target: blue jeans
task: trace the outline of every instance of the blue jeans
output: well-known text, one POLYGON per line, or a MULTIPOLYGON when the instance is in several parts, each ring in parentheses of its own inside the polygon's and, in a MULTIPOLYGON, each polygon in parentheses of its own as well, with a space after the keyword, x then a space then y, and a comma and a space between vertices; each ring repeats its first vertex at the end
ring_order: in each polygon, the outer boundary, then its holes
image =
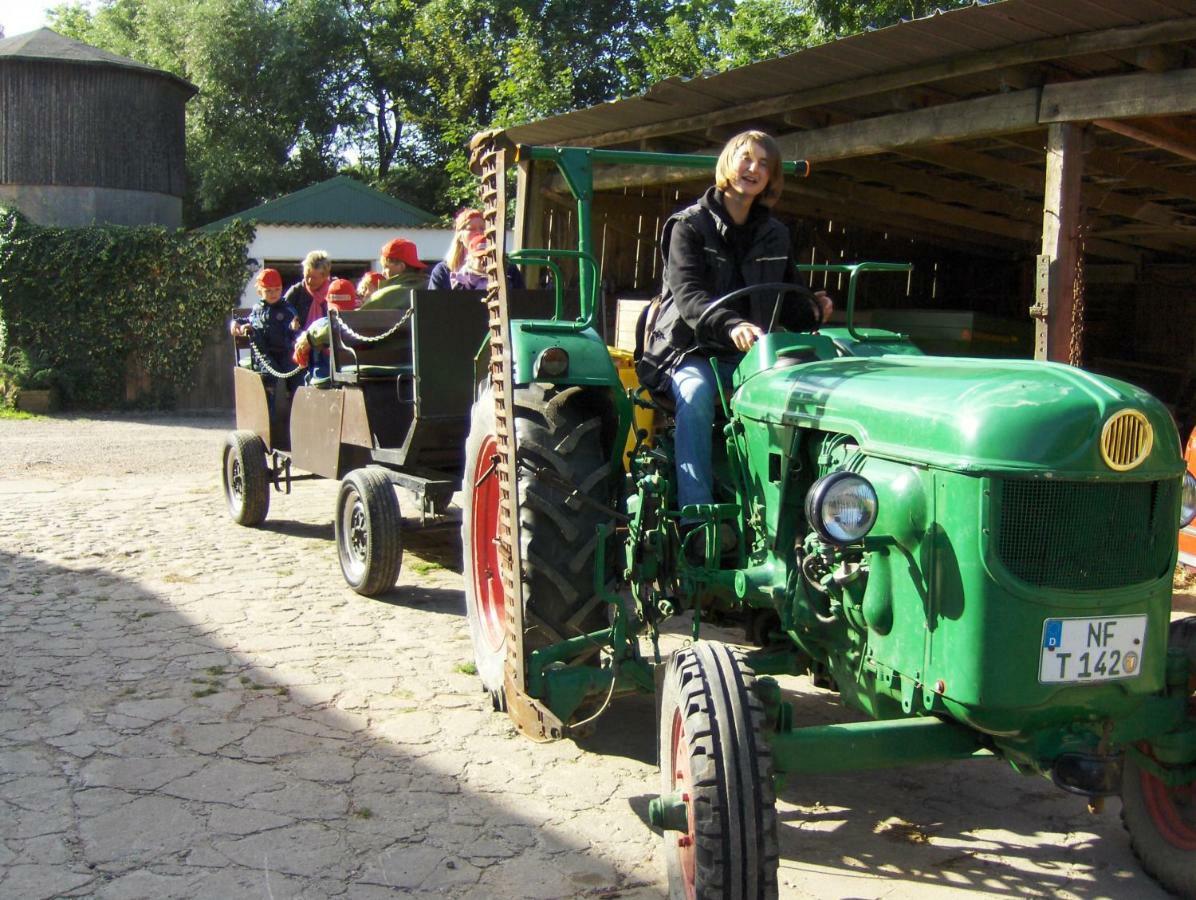
MULTIPOLYGON (((693 504, 707 504, 713 502, 713 474, 712 457, 715 404, 719 402, 714 374, 710 359, 692 355, 686 357, 672 372, 670 386, 675 408, 675 456, 678 502, 681 507, 693 504)), ((728 387, 736 364, 719 359, 719 376, 728 387)))

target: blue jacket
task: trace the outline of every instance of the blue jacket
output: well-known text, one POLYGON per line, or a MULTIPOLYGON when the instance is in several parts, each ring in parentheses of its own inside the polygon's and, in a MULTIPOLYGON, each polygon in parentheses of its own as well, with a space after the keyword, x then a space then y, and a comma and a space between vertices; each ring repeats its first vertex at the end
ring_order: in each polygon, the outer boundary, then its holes
POLYGON ((296 333, 291 326, 298 314, 293 306, 280 299, 277 303, 271 305, 261 300, 253 307, 248 320, 252 338, 260 350, 265 352, 274 368, 283 372, 289 372, 295 367, 291 357, 293 344, 296 333))

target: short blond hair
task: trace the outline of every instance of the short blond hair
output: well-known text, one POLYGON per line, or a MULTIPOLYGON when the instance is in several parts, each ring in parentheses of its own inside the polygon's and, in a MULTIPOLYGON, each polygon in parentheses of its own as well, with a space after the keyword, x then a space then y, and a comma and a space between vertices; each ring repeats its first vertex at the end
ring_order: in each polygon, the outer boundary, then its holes
POLYGON ((327 252, 323 250, 313 250, 307 254, 303 261, 303 268, 304 276, 314 269, 321 269, 330 271, 332 263, 331 258, 327 252))
POLYGON ((784 181, 780 150, 774 138, 765 132, 756 130, 749 130, 737 134, 728 141, 720 153, 716 166, 715 186, 721 191, 726 191, 737 174, 736 158, 743 147, 749 144, 757 144, 767 155, 768 182, 765 191, 759 199, 770 205, 780 198, 784 181))

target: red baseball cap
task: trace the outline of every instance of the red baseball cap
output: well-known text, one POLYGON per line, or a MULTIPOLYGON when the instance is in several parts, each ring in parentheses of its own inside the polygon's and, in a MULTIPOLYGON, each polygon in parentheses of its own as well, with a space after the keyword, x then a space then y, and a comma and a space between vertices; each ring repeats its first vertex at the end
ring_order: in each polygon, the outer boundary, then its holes
POLYGON ((423 269, 427 266, 419 260, 417 247, 412 241, 400 238, 395 238, 385 244, 382 249, 380 255, 383 260, 392 260, 401 262, 412 268, 423 269))
POLYGON ((264 268, 257 273, 255 280, 258 285, 264 288, 282 288, 282 280, 279 272, 272 268, 264 268))
POLYGON ((356 308, 357 298, 355 285, 349 279, 337 278, 330 283, 326 296, 327 303, 339 309, 350 310, 356 308))

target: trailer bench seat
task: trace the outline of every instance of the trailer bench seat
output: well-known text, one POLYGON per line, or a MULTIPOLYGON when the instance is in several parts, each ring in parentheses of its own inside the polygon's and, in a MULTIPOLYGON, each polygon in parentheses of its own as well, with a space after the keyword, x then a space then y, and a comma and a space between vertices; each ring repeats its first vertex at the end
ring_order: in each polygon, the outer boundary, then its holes
POLYGON ((341 313, 333 309, 330 313, 330 377, 332 382, 342 384, 411 379, 415 370, 412 345, 410 318, 404 323, 405 310, 358 310, 341 313), (368 338, 389 335, 379 342, 363 342, 353 335, 368 338))

